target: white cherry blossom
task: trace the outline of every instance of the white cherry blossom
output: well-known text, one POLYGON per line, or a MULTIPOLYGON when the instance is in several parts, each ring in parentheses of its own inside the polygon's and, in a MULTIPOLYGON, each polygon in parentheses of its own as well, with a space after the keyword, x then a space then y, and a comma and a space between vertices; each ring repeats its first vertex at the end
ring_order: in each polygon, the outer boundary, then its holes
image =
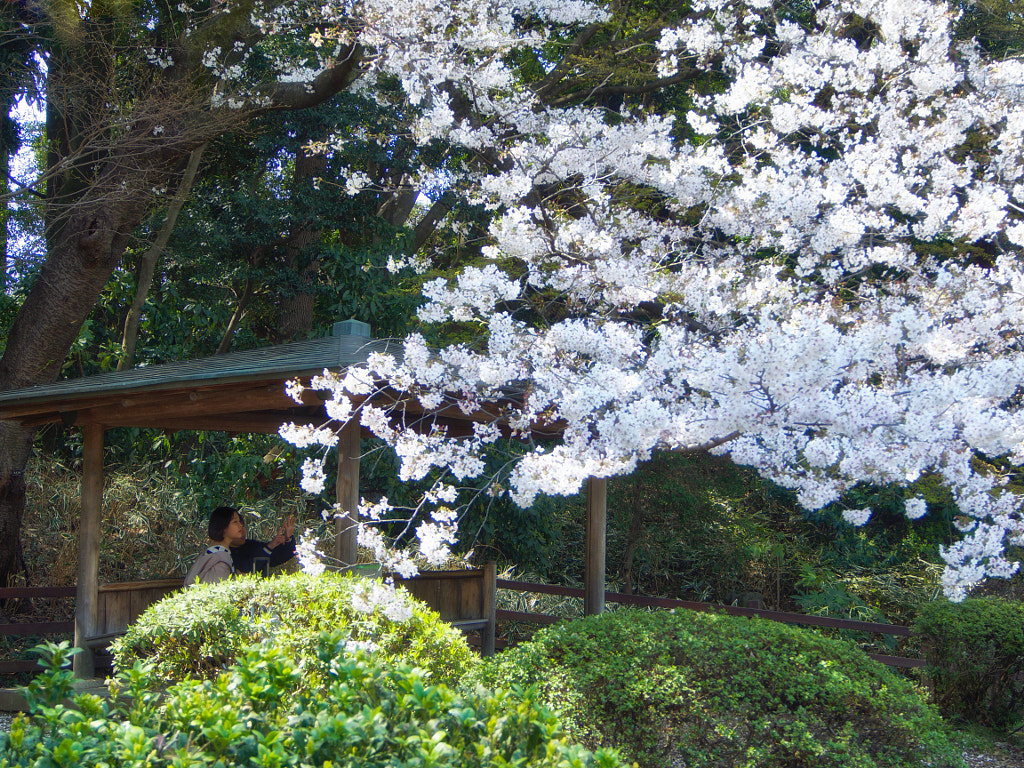
MULTIPOLYGON (((1019 465, 1024 458, 1024 259, 1024 88, 1020 61, 993 61, 972 45, 954 44, 948 5, 930 0, 837 0, 800 25, 775 17, 771 3, 698 0, 689 16, 655 40, 662 75, 715 62, 729 79, 722 92, 696 98, 679 125, 669 116, 546 106, 504 66, 508 51, 542 42, 541 24, 521 34, 514 15, 536 12, 551 25, 602 20, 599 4, 465 0, 440 4, 370 1, 357 32, 338 24, 336 41, 355 34, 370 53, 363 88, 378 76, 395 77, 422 116, 414 128, 417 141, 437 138, 503 159, 492 172, 458 176, 451 188, 495 213, 481 260, 451 278, 427 281, 418 317, 424 325, 460 322, 478 329, 476 341, 435 349, 414 333, 398 355, 375 355, 365 367, 319 377, 308 386, 331 392, 330 417, 357 420, 398 453, 402 480, 446 475, 462 484, 484 473, 483 456, 503 434, 524 439, 524 447, 491 488, 527 505, 539 494, 574 494, 588 478, 626 474, 657 450, 714 451, 792 490, 809 510, 835 502, 859 482, 907 485, 929 475, 948 485, 963 515, 965 538, 943 551, 946 593, 956 600, 986 576, 1009 576, 1018 567, 1003 557, 1005 543, 1024 541, 1020 498, 971 463, 978 452, 1019 465), (395 406, 372 400, 387 387, 431 410, 448 406, 474 422, 470 437, 422 429, 395 406), (454 110, 453 88, 472 95, 474 119, 462 119, 454 110), (849 17, 865 20, 866 39, 844 35, 849 17), (558 435, 554 448, 529 442, 535 430, 558 435), (632 204, 622 190, 640 190, 659 206, 632 204), (571 205, 536 191, 560 189, 571 205), (920 246, 935 239, 947 245, 941 253, 920 246)), ((438 491, 414 510, 402 511, 431 559, 451 543, 455 524, 442 510, 458 507, 450 490, 438 491)), ((385 561, 408 570, 411 559, 391 553, 375 522, 400 511, 379 509, 363 518, 359 538, 385 561)), ((329 445, 327 434, 290 426, 283 433, 299 445, 329 445)), ((211 50, 208 67, 226 76, 233 59, 211 50)), ((928 505, 918 496, 904 502, 908 518, 921 517, 928 505)), ((862 526, 871 511, 846 510, 845 519, 862 526)))

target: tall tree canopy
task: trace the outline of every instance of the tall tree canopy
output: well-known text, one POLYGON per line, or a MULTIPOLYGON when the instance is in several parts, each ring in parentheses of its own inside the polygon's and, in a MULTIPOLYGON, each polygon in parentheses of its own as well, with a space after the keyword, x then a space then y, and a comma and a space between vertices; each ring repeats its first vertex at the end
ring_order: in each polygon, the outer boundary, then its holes
MULTIPOLYGON (((474 3, 436 8, 371 0, 354 4, 277 0, 22 0, 2 6, 0 48, 4 56, 4 158, 11 150, 9 110, 15 98, 30 88, 33 71, 46 74, 39 92, 45 101, 45 160, 39 178, 26 189, 41 200, 45 254, 7 334, 0 364, 0 389, 13 389, 56 379, 88 315, 129 248, 138 253, 145 222, 192 183, 197 157, 221 135, 242 135, 270 114, 311 109, 355 85, 355 97, 393 112, 394 123, 379 132, 368 118, 341 135, 319 136, 323 157, 292 136, 289 177, 292 219, 276 223, 276 242, 261 232, 239 247, 273 246, 273 256, 294 272, 284 303, 303 304, 305 291, 320 278, 305 268, 319 265, 314 254, 332 235, 340 246, 378 251, 408 217, 422 181, 435 189, 436 205, 420 220, 394 258, 403 262, 456 202, 444 192, 456 176, 431 181, 418 172, 432 142, 446 140, 429 129, 450 103, 464 116, 486 119, 490 88, 508 83, 502 54, 543 41, 543 26, 580 20, 558 18, 564 11, 531 2, 516 4, 474 3), (302 199, 320 177, 344 181, 344 187, 372 205, 381 229, 352 236, 352 227, 327 228, 321 217, 301 218, 302 199), (350 170, 329 167, 347 152, 346 139, 377 147, 380 155, 350 170)), ((24 471, 34 432, 5 422, 0 425, 0 580, 8 580, 18 567, 19 528, 24 502, 24 471)), ((504 160, 483 146, 460 149, 480 155, 464 163, 470 175, 504 160)), ((124 326, 125 360, 142 318, 137 301, 124 326)), ((305 308, 297 305, 288 315, 291 334, 303 332, 305 308)), ((139 300, 152 273, 152 260, 140 274, 139 300)), ((168 206, 168 219, 177 213, 177 201, 168 206)), ((167 228, 153 240, 160 250, 167 228)))
MULTIPOLYGON (((445 476, 424 502, 435 511, 419 532, 434 553, 453 535, 455 481, 483 474, 482 454, 503 434, 525 435, 531 423, 558 424, 559 445, 526 445, 489 484, 526 505, 539 493, 573 493, 587 477, 626 473, 659 449, 724 453, 794 490, 808 509, 828 504, 859 481, 910 484, 925 475, 941 477, 958 499, 965 539, 945 551, 947 592, 956 598, 984 576, 1013 573, 1002 546, 1024 536, 1018 497, 1003 485, 1024 457, 1022 406, 1022 151, 1021 64, 1004 56, 1011 46, 957 41, 971 20, 929 0, 846 0, 824 3, 514 0, 307 2, 303 0, 24 0, 0 20, 22 66, 45 64, 47 167, 34 189, 45 198, 46 259, 12 326, 0 365, 0 388, 52 381, 88 313, 148 214, 180 183, 200 148, 271 113, 312 108, 344 90, 389 114, 385 127, 368 107, 365 121, 338 129, 296 123, 280 200, 310 200, 319 178, 377 208, 373 215, 393 228, 406 217, 420 187, 433 186, 438 202, 426 222, 452 209, 451 233, 479 232, 487 210, 486 242, 466 254, 417 237, 393 248, 391 267, 455 271, 425 284, 420 333, 408 337, 403 360, 381 359, 336 381, 332 418, 359 418, 401 456, 403 477, 445 476), (479 417, 474 440, 417 434, 362 400, 377 385, 407 391, 429 408, 450 401, 479 417)), ((274 239, 229 245, 250 255, 267 245, 295 276, 286 299, 302 302, 326 242, 381 249, 387 238, 353 232, 294 206, 274 239)), ((0 426, 0 577, 13 572, 31 432, 5 423, 0 426)), ((331 441, 330 433, 289 429, 292 439, 331 441)), ((907 516, 926 513, 924 499, 910 497, 907 516)), ((861 524, 871 510, 847 510, 848 520, 861 524)))
MULTIPOLYGON (((352 84, 364 65, 362 45, 355 40, 319 50, 311 44, 300 6, 281 3, 160 2, 114 0, 80 3, 69 0, 29 0, 4 6, 2 42, 9 61, 40 64, 46 75, 45 169, 32 188, 44 201, 46 257, 9 331, 0 365, 0 389, 12 389, 54 380, 91 309, 145 217, 159 203, 164 190, 176 185, 194 151, 222 133, 240 128, 264 112, 310 108, 352 84)), ((18 568, 19 527, 25 498, 23 474, 34 432, 11 423, 1 423, 0 440, 0 579, 8 579, 18 568)), ((5 107, 13 100, 5 93, 5 107)))
MULTIPOLYGON (((798 5, 700 0, 686 7, 606 6, 581 2, 505 10, 469 2, 428 9, 401 2, 387 40, 410 35, 423 18, 447 30, 475 29, 472 55, 450 35, 388 61, 412 101, 423 109, 412 131, 421 142, 439 138, 472 149, 479 160, 451 179, 451 188, 487 204, 494 214, 481 261, 426 285, 419 317, 425 333, 408 337, 402 359, 379 357, 365 370, 315 382, 335 389, 332 418, 356 418, 396 449, 408 479, 442 473, 419 534, 428 553, 439 554, 454 534, 456 484, 483 474, 482 454, 505 434, 526 436, 531 423, 559 425, 559 444, 529 446, 486 484, 528 506, 538 493, 575 493, 587 477, 627 473, 656 450, 720 452, 795 491, 804 507, 818 509, 860 482, 910 484, 927 475, 941 478, 957 499, 964 539, 944 550, 946 593, 956 599, 987 575, 1007 576, 1018 568, 1004 557, 1004 544, 1024 542, 1019 496, 1005 485, 1024 457, 1024 331, 1022 65, 955 38, 956 13, 931 0, 856 0, 798 5), (408 392, 429 408, 449 402, 477 416, 474 439, 418 434, 365 398, 381 385, 408 392), (617 50, 632 57, 629 66, 600 70, 601 53, 617 50), (688 97, 669 90, 686 80, 697 85, 688 97), (526 24, 528 10, 548 17, 546 24, 526 24), (437 345, 446 333, 473 340, 437 345), (651 10, 650 24, 628 13, 651 10)), ((290 427, 283 432, 298 444, 333 441, 330 432, 290 427)), ((927 513, 926 500, 910 494, 905 513, 913 519, 927 513)), ((870 509, 850 509, 844 514, 855 526, 869 519, 870 509)), ((365 509, 370 523, 387 511, 379 503, 365 509)), ((315 489, 321 470, 311 461, 308 487, 315 489)), ((363 541, 380 543, 368 527, 363 541)))

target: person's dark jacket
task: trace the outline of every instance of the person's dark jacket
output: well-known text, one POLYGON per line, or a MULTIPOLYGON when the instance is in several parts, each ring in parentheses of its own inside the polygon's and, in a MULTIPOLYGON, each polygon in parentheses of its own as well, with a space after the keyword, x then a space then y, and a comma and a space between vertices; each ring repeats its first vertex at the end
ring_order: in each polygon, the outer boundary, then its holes
POLYGON ((296 553, 294 536, 271 550, 264 542, 248 539, 240 546, 230 548, 231 556, 234 567, 235 573, 252 573, 262 569, 255 568, 257 559, 268 558, 270 568, 282 564, 294 557, 296 553))

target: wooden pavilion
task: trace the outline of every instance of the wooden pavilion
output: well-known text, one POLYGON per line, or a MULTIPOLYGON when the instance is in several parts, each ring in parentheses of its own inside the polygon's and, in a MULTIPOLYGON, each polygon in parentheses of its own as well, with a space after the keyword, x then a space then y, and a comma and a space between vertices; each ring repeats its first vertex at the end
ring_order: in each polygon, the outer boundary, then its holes
MULTIPOLYGON (((276 433, 283 423, 321 423, 326 420, 322 395, 306 389, 300 405, 285 393, 285 382, 364 363, 372 352, 401 355, 401 345, 393 340, 371 339, 369 325, 353 320, 335 323, 331 335, 322 338, 181 362, 147 366, 0 393, 0 419, 35 426, 58 422, 83 429, 83 459, 75 633, 75 645, 86 648, 86 639, 96 634, 104 437, 108 428, 128 427, 244 433, 276 433)), ((346 515, 337 521, 335 555, 342 563, 355 563, 356 548, 355 527, 359 498, 360 426, 351 422, 341 431, 337 454, 337 502, 346 515)), ((585 583, 585 613, 603 612, 605 591, 606 479, 591 478, 587 486, 587 521, 585 583)), ((376 397, 382 404, 397 406, 405 421, 426 432, 443 426, 452 436, 472 435, 472 421, 493 420, 494 412, 483 411, 467 415, 453 405, 426 412, 415 399, 396 392, 386 392, 376 397)), ((76 677, 92 677, 95 666, 89 650, 74 657, 76 677)), ((554 432, 537 429, 537 437, 551 437, 554 432)))

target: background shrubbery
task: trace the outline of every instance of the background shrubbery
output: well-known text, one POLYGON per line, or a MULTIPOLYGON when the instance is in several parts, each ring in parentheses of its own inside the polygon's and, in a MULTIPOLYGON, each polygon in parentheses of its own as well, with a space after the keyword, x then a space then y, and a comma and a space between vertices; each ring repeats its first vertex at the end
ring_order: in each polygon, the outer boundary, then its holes
POLYGON ((118 680, 126 695, 104 701, 90 694, 75 695, 72 708, 61 703, 71 692, 71 673, 60 668, 67 650, 58 650, 50 660, 50 669, 31 686, 32 717, 16 717, 8 734, 0 734, 0 766, 106 766, 110 768, 167 768, 183 766, 273 766, 277 768, 379 768, 399 766, 435 766, 439 768, 508 768, 525 765, 538 768, 621 768, 614 753, 592 754, 561 739, 557 720, 529 698, 481 692, 458 694, 405 666, 395 666, 378 657, 354 656, 346 652, 347 636, 342 632, 321 634, 310 651, 327 673, 323 693, 312 693, 302 687, 302 662, 277 644, 265 643, 244 649, 236 663, 210 680, 185 680, 159 695, 150 691, 154 681, 142 662, 118 680))
POLYGON ((315 687, 323 682, 326 671, 313 652, 323 631, 343 630, 354 647, 373 647, 374 658, 384 665, 403 664, 419 667, 432 682, 452 684, 480 660, 469 648, 461 634, 439 619, 438 615, 399 590, 399 596, 413 605, 411 618, 398 622, 390 620, 380 609, 368 614, 353 607, 353 590, 370 582, 356 577, 327 573, 317 577, 295 574, 266 579, 253 576, 240 577, 217 583, 190 587, 150 607, 113 647, 116 671, 128 671, 140 660, 152 666, 148 678, 163 685, 191 678, 211 679, 239 659, 243 649, 258 641, 270 641, 284 653, 306 660, 302 669, 303 687, 315 687))
POLYGON ((995 598, 976 598, 957 604, 938 602, 924 605, 914 627, 927 662, 926 674, 931 682, 933 697, 945 716, 1002 730, 1018 725, 1024 716, 1024 604, 995 598))
POLYGON ((693 768, 719 766, 757 766, 761 768, 914 768, 964 765, 946 738, 943 721, 909 683, 875 662, 850 643, 777 623, 686 611, 678 614, 625 610, 553 626, 536 634, 532 642, 497 656, 480 668, 477 679, 490 686, 539 685, 542 700, 559 711, 570 737, 590 746, 615 745, 644 768, 683 765, 693 768))

